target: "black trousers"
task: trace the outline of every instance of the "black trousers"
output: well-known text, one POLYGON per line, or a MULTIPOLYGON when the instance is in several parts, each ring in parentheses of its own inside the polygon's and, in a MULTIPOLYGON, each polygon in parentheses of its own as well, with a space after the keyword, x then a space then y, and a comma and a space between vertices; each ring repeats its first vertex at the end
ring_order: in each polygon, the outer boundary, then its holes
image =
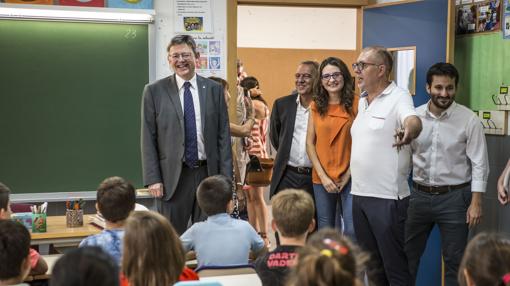
POLYGON ((206 214, 201 210, 196 199, 196 194, 197 188, 201 181, 207 177, 207 166, 203 166, 191 169, 183 166, 176 190, 172 197, 167 201, 161 199, 157 199, 157 211, 169 219, 178 234, 181 235, 186 231, 190 217, 192 223, 202 221, 207 218, 206 214))
POLYGON ((312 179, 312 174, 302 174, 294 171, 288 168, 286 168, 278 185, 275 191, 276 195, 280 190, 289 189, 287 188, 300 189, 304 190, 308 193, 314 198, 313 186, 312 179))
MULTIPOLYGON (((303 190, 310 194, 313 200, 315 206, 315 201, 313 188, 312 175, 310 174, 302 174, 294 171, 286 167, 283 174, 279 184, 275 190, 275 195, 280 191, 290 188, 303 190)), ((280 245, 279 234, 275 232, 276 241, 277 245, 280 245)), ((316 223, 317 221, 317 216, 316 211, 314 216, 316 223)), ((317 230, 317 223, 316 224, 314 231, 317 230)))
POLYGON ((432 194, 420 191, 413 188, 409 204, 408 215, 408 219, 406 223, 405 250, 408 257, 410 272, 413 278, 413 282, 416 280, 420 259, 424 251, 430 232, 436 223, 440 229, 442 253, 445 264, 445 286, 454 286, 458 285, 457 278, 457 274, 462 257, 467 243, 468 233, 468 226, 466 223, 466 213, 471 201, 471 189, 469 185, 468 187, 456 190, 443 194, 432 194))
POLYGON ((368 278, 372 285, 376 285, 407 286, 412 284, 411 277, 409 273, 407 258, 404 251, 404 231, 408 205, 409 201, 409 197, 400 200, 386 199, 353 195, 353 213, 354 227, 358 242, 362 248, 370 254, 369 262, 367 266, 368 271, 368 278))

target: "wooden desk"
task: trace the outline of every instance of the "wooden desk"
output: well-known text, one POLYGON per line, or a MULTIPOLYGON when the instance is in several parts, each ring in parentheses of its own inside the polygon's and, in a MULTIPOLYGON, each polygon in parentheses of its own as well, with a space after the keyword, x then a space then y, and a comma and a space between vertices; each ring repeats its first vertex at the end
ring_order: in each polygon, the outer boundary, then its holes
POLYGON ((47 232, 43 233, 31 233, 31 245, 39 245, 39 252, 42 254, 48 254, 50 244, 65 244, 78 245, 85 237, 100 233, 101 229, 89 223, 91 220, 92 215, 84 215, 84 227, 68 228, 66 226, 66 216, 47 216, 47 232))

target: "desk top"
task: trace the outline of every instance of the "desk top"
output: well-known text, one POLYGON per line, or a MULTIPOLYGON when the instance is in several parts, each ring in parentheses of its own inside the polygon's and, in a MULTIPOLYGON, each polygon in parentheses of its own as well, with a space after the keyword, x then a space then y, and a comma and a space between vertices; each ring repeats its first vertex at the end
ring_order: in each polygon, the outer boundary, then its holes
POLYGON ((70 228, 66 227, 66 216, 47 216, 47 232, 43 233, 31 233, 31 237, 32 241, 50 239, 73 238, 87 237, 88 236, 100 233, 101 229, 89 223, 91 220, 92 215, 84 215, 84 226, 80 227, 70 228))

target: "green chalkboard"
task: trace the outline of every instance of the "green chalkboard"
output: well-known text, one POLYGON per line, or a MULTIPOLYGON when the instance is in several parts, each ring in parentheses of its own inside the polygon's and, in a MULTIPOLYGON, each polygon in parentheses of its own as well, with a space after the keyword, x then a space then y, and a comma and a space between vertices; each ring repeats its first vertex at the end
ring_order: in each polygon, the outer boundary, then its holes
POLYGON ((454 58, 456 67, 458 68, 460 74, 459 91, 457 94, 456 100, 466 105, 474 110, 496 110, 497 106, 492 101, 491 95, 499 93, 501 84, 510 85, 510 40, 504 40, 500 32, 477 35, 469 35, 456 38, 454 58))
POLYGON ((49 22, 14 20, 1 20, 0 25, 0 181, 10 186, 14 193, 32 193, 94 191, 101 180, 109 176, 123 176, 138 187, 142 186, 139 139, 140 127, 140 104, 143 87, 149 80, 148 25, 89 23, 49 22))

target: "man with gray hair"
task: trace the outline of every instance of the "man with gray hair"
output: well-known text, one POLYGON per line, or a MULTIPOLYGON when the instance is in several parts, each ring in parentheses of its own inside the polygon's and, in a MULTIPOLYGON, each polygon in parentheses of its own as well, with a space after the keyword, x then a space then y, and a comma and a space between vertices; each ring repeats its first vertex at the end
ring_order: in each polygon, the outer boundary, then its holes
POLYGON ((196 74, 195 70, 196 60, 199 56, 194 39, 188 35, 178 35, 173 38, 167 48, 169 66, 176 72, 172 75, 145 86, 143 93, 142 108, 142 125, 141 144, 144 185, 148 187, 152 195, 157 198, 157 210, 168 218, 180 235, 186 230, 190 216, 193 223, 203 220, 207 217, 201 210, 196 200, 196 188, 204 178, 212 175, 221 174, 231 178, 233 169, 228 114, 223 89, 220 84, 196 74))
POLYGON ((407 180, 411 169, 411 151, 408 144, 420 134, 422 128, 421 122, 416 114, 411 96, 408 92, 398 87, 389 78, 393 62, 391 54, 384 47, 368 47, 362 51, 353 67, 358 82, 358 86, 362 92, 358 108, 358 114, 351 129, 352 141, 351 165, 354 227, 359 245, 371 254, 370 268, 375 273, 369 273, 371 281, 378 285, 411 285, 412 282, 404 249, 404 229, 410 192, 407 180))

